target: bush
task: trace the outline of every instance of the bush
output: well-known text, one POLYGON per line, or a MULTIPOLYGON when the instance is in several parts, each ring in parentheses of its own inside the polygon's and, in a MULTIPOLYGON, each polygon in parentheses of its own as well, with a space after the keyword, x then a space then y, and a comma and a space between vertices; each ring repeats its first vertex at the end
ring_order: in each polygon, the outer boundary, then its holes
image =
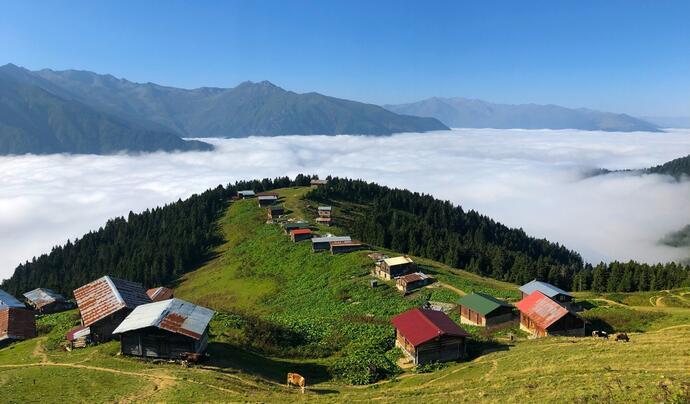
POLYGON ((329 370, 333 377, 350 384, 361 385, 373 383, 399 373, 399 369, 395 363, 389 359, 385 351, 378 347, 358 343, 354 343, 349 345, 343 350, 342 354, 333 364, 329 370))
POLYGON ((434 362, 428 364, 420 365, 415 368, 415 372, 418 373, 431 373, 442 369, 446 367, 447 365, 448 364, 438 362, 434 362))

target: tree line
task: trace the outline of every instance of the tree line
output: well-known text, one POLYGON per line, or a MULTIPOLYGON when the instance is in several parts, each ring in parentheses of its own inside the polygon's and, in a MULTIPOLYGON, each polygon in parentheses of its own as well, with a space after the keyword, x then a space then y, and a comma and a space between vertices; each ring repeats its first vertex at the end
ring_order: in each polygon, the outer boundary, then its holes
POLYGON ((51 288, 70 298, 74 289, 102 276, 107 275, 139 282, 148 287, 168 285, 185 273, 195 269, 210 257, 211 250, 223 240, 216 221, 227 206, 229 198, 239 190, 249 189, 259 192, 284 187, 308 185, 312 177, 299 175, 293 180, 287 177, 239 182, 225 186, 220 186, 189 198, 139 213, 130 212, 127 218, 120 217, 109 220, 104 226, 64 245, 55 247, 49 252, 17 266, 12 277, 2 282, 1 288, 16 296, 38 287, 51 288))
POLYGON ((331 178, 328 185, 311 191, 307 197, 320 202, 341 201, 356 205, 346 225, 354 236, 367 243, 414 255, 425 257, 484 276, 520 284, 536 278, 569 290, 627 291, 654 290, 690 285, 690 268, 673 263, 662 265, 650 265, 633 262, 625 264, 619 263, 600 264, 595 268, 585 264, 579 254, 559 244, 528 236, 522 229, 510 228, 472 210, 466 211, 450 202, 436 199, 431 196, 406 190, 394 189, 359 180, 331 178), (602 281, 606 286, 604 290, 600 290, 602 281))

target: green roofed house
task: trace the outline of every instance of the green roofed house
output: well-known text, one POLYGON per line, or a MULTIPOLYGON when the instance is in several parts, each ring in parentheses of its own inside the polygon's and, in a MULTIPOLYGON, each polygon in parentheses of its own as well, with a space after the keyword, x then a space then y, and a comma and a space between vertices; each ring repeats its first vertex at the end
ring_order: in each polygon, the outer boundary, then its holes
POLYGON ((513 313, 514 306, 504 301, 497 299, 492 296, 482 293, 472 293, 459 299, 457 303, 461 306, 460 313, 461 323, 490 328, 507 325, 514 322, 516 318, 513 313))

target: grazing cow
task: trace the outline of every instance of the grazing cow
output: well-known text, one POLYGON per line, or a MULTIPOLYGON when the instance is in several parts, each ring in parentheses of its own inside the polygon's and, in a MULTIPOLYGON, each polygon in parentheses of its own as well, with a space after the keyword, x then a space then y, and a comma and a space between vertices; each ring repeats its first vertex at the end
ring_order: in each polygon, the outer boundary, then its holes
POLYGON ((609 337, 608 333, 606 331, 602 331, 596 330, 592 332, 592 337, 597 337, 605 339, 608 339, 609 337))
POLYGON ((304 377, 296 373, 288 373, 287 378, 287 387, 294 386, 292 385, 297 386, 301 388, 301 392, 304 393, 305 391, 305 385, 306 385, 304 377))
POLYGON ((627 334, 625 333, 617 333, 615 336, 615 341, 622 341, 629 342, 629 338, 627 334))

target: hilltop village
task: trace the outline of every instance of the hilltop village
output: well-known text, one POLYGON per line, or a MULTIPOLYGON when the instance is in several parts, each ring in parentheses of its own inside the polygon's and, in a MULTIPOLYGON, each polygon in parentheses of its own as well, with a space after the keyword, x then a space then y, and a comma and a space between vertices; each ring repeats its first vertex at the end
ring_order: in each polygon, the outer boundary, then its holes
MULTIPOLYGON (((556 363, 564 360, 579 369, 594 366, 588 392, 614 382, 603 376, 631 360, 651 375, 660 374, 650 357, 659 357, 657 351, 674 352, 682 348, 690 315, 684 305, 688 292, 683 289, 636 295, 604 295, 568 291, 543 278, 530 280, 521 285, 494 280, 415 255, 361 240, 353 223, 364 206, 320 196, 330 182, 311 179, 294 186, 272 187, 237 187, 223 196, 223 215, 216 220, 226 239, 201 266, 171 282, 146 281, 116 273, 95 273, 65 292, 48 283, 23 294, 0 291, 0 383, 12 383, 16 397, 43 399, 24 387, 44 379, 9 375, 58 367, 73 374, 87 366, 90 372, 112 374, 124 367, 131 376, 154 384, 107 384, 98 392, 105 401, 129 401, 122 391, 131 385, 141 392, 136 396, 165 401, 284 401, 294 394, 339 401, 362 398, 357 385, 370 385, 364 397, 416 401, 418 394, 448 394, 462 390, 472 391, 482 401, 490 393, 498 401, 515 401, 509 385, 516 384, 521 396, 543 395, 569 371, 556 363), (526 366, 547 382, 534 383, 519 371, 526 366), (448 380, 431 393, 435 380, 448 380), (653 312, 637 305, 654 302, 653 312), (173 379, 180 389, 164 386, 173 379), (494 387, 498 379, 504 387, 494 387)), ((665 384, 647 382, 643 373, 635 373, 619 383, 641 386, 644 397, 682 393, 677 377, 687 372, 682 356, 674 355, 664 367, 665 384)), ((90 375, 75 376, 75 389, 89 379, 90 375)), ((631 397, 628 389, 601 397, 631 397)), ((567 390, 570 398, 583 397, 578 390, 567 390)))
MULTIPOLYGON (((47 288, 39 288, 25 293, 23 302, 0 290, 0 342, 4 343, 36 337, 36 316, 65 311, 76 307, 80 315, 80 325, 65 333, 65 349, 78 349, 116 339, 120 342, 120 353, 126 356, 199 362, 203 358, 209 339, 209 327, 215 311, 174 297, 174 290, 162 286, 146 289, 139 283, 106 275, 74 290, 74 299, 69 299, 47 288)), ((548 283, 534 280, 518 288, 523 298, 514 304, 482 292, 468 294, 457 300, 456 305, 435 305, 433 301, 397 314, 389 320, 396 332, 391 337, 406 359, 401 362, 418 365, 461 360, 467 357, 467 340, 472 335, 461 327, 467 325, 493 330, 517 326, 529 338, 553 336, 586 336, 586 323, 577 313, 578 307, 570 293, 548 283), (449 315, 453 311, 461 321, 458 325, 449 315)), ((314 254, 347 254, 365 250, 372 261, 370 287, 377 288, 383 283, 392 283, 403 296, 425 287, 434 287, 437 280, 422 271, 409 255, 391 256, 346 235, 335 235, 321 229, 329 229, 337 220, 332 206, 316 206, 313 222, 288 217, 286 208, 280 204, 278 193, 241 190, 231 201, 254 200, 266 213, 266 225, 278 226, 293 243, 310 243, 314 254)), ((328 184, 324 180, 311 180, 312 188, 328 184)), ((620 334, 617 338, 627 340, 627 336, 620 334)))

